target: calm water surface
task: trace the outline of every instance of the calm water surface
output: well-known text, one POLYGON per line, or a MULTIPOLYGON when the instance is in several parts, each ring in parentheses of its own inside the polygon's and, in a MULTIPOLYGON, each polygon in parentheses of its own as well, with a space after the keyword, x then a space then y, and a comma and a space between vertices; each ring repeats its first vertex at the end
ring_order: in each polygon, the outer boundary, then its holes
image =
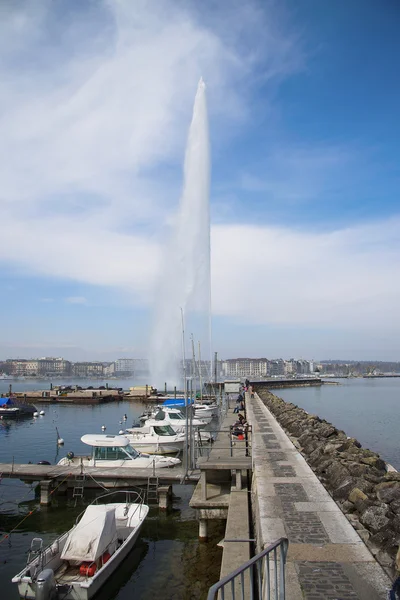
MULTIPOLYGON (((98 598, 102 600, 130 600, 134 597, 143 600, 152 600, 160 595, 167 599, 205 599, 208 587, 218 580, 222 550, 215 545, 224 536, 224 522, 212 523, 210 541, 206 544, 199 544, 197 540, 198 528, 195 512, 187 506, 193 490, 192 486, 174 486, 174 510, 167 515, 152 507, 142 530, 142 534, 135 548, 98 598)), ((80 442, 80 437, 86 433, 102 432, 101 426, 105 424, 107 433, 117 433, 120 429, 132 424, 143 411, 143 404, 136 402, 123 402, 92 406, 79 406, 35 403, 39 410, 45 410, 45 415, 36 419, 0 422, 0 462, 37 462, 45 459, 54 464, 70 450, 76 453, 87 452, 87 447, 80 442), (57 446, 56 426, 66 443, 62 448, 57 446), (125 423, 120 423, 125 412, 129 418, 125 423)), ((84 506, 75 506, 70 500, 59 497, 51 508, 40 507, 34 487, 15 480, 3 479, 0 484, 0 581, 2 586, 0 596, 2 600, 18 600, 17 587, 11 584, 11 578, 24 566, 32 537, 38 536, 43 538, 45 544, 50 543, 60 534, 71 527, 77 515, 83 510, 84 506), (16 528, 10 539, 4 539, 4 533, 16 528)), ((48 382, 12 382, 14 391, 49 388, 48 382)), ((0 391, 7 392, 9 381, 0 382, 0 391)), ((126 388, 133 383, 123 381, 112 384, 126 388)))
POLYGON ((276 394, 285 400, 296 404, 309 412, 324 418, 338 428, 344 430, 349 436, 357 438, 363 446, 379 453, 381 457, 400 471, 400 378, 365 379, 361 378, 354 379, 339 379, 340 385, 324 385, 320 387, 296 388, 277 390, 276 394))

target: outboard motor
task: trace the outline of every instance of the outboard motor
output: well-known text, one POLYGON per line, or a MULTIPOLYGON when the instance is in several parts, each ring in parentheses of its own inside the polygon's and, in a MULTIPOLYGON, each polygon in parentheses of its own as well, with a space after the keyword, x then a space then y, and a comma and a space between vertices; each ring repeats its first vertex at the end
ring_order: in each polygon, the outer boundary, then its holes
POLYGON ((45 569, 40 572, 36 580, 36 600, 56 600, 57 596, 57 591, 54 573, 52 569, 45 569))

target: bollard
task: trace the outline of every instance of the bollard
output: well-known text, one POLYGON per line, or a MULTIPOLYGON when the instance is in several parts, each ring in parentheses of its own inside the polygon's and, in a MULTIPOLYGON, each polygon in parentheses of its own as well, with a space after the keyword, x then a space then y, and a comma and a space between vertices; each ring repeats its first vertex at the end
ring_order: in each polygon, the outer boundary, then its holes
POLYGON ((51 494, 52 480, 42 480, 40 483, 40 505, 45 506, 49 506, 51 503, 51 494))

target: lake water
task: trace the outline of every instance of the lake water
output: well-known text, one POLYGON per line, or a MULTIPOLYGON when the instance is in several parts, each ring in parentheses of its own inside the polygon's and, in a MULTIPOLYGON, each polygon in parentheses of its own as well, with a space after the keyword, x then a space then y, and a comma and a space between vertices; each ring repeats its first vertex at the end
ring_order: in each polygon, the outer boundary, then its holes
POLYGON ((276 390, 276 395, 303 408, 310 413, 316 414, 330 422, 336 427, 345 431, 347 435, 357 438, 364 447, 379 453, 381 457, 400 471, 400 378, 384 378, 370 379, 356 378, 354 379, 338 379, 339 385, 325 385, 318 387, 295 388, 276 390))
MULTIPOLYGON (((195 599, 205 598, 208 588, 218 580, 222 550, 215 545, 224 537, 224 522, 213 522, 210 529, 210 541, 206 544, 200 544, 197 539, 198 529, 195 512, 187 506, 193 491, 193 486, 174 486, 175 498, 173 512, 165 514, 152 507, 136 547, 100 595, 98 600, 130 600, 134 597, 143 600, 152 600, 160 595, 162 589, 164 598, 195 599)), ((100 433, 102 424, 106 426, 106 433, 117 433, 120 429, 131 425, 143 411, 144 405, 138 402, 125 401, 116 403, 88 406, 59 405, 36 402, 37 409, 46 411, 43 417, 14 421, 0 421, 0 462, 37 462, 45 459, 54 464, 70 450, 76 453, 87 452, 87 446, 81 443, 80 437, 86 433, 100 433), (58 448, 56 426, 66 445, 58 448), (125 423, 120 423, 125 412, 129 418, 125 423)), ((43 538, 45 544, 50 543, 61 533, 71 527, 76 517, 84 509, 82 505, 75 507, 72 501, 60 496, 50 508, 40 507, 33 487, 13 479, 2 479, 0 486, 0 579, 2 588, 0 594, 1 600, 18 600, 17 586, 11 584, 11 578, 24 566, 32 537, 38 536, 43 538), (17 527, 10 539, 4 538, 4 534, 17 527)), ((48 388, 45 382, 12 382, 14 391, 48 388)), ((0 390, 6 393, 10 382, 2 380, 0 390)), ((126 380, 112 384, 128 388, 126 380)))
MULTIPOLYGON (((224 535, 224 523, 213 523, 210 529, 211 541, 205 545, 197 542, 198 526, 194 511, 187 506, 193 490, 191 486, 174 486, 174 493, 180 498, 175 500, 173 513, 166 515, 152 507, 137 545, 98 600, 130 600, 134 597, 143 600, 152 600, 162 594, 166 599, 193 600, 205 598, 209 586, 218 580, 222 550, 215 545, 224 535)), ((357 438, 366 447, 379 452, 384 459, 400 470, 400 379, 350 379, 340 380, 340 385, 277 390, 276 394, 331 422, 349 435, 357 438)), ((117 433, 123 426, 120 422, 124 414, 128 415, 127 426, 137 419, 143 409, 143 403, 123 401, 119 403, 93 406, 78 406, 37 403, 38 408, 46 411, 43 417, 15 422, 0 422, 0 462, 23 462, 45 460, 55 463, 70 450, 78 453, 87 448, 79 441, 82 434, 101 432, 101 426, 105 424, 107 433, 117 433), (57 446, 56 426, 66 442, 62 448, 57 446)), ((59 497, 56 504, 48 509, 40 507, 33 488, 16 480, 3 479, 0 485, 0 579, 2 587, 0 596, 2 600, 18 600, 17 588, 9 581, 25 564, 31 538, 40 535, 46 544, 71 527, 82 506, 74 507, 72 502, 59 497), (17 531, 7 540, 2 535, 15 527, 17 531)), ((11 382, 15 391, 49 388, 49 382, 18 381, 11 382)), ((114 381, 112 385, 127 388, 137 382, 114 381)), ((10 382, 0 380, 0 392, 6 392, 10 382)), ((99 381, 93 382, 85 381, 82 385, 99 385, 99 381)))

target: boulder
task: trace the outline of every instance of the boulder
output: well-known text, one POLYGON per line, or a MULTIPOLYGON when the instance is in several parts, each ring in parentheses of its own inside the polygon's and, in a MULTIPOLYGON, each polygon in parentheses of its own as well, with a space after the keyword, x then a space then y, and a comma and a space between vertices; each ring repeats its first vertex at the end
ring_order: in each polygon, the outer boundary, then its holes
POLYGON ((400 500, 393 500, 390 504, 390 510, 396 515, 400 516, 400 500))
POLYGON ((377 456, 373 456, 365 457, 361 458, 361 462, 366 465, 368 465, 380 471, 386 472, 386 464, 380 457, 376 455, 377 456))
POLYGON ((389 523, 389 519, 387 517, 387 507, 385 508, 382 506, 371 506, 364 511, 361 516, 360 520, 363 525, 374 533, 379 531, 389 523))
POLYGON ((334 488, 341 486, 341 484, 348 481, 350 474, 348 470, 340 463, 336 462, 332 462, 332 464, 327 468, 326 472, 326 476, 329 481, 331 487, 334 488))
POLYGON ((367 495, 361 490, 356 487, 351 490, 351 491, 348 497, 348 501, 354 505, 355 503, 360 501, 364 501, 368 499, 367 495))
POLYGON ((398 572, 400 572, 400 545, 397 551, 395 562, 395 565, 398 572))
POLYGON ((346 463, 346 467, 352 476, 357 477, 361 477, 365 475, 368 472, 369 468, 368 466, 354 461, 353 461, 346 463))
POLYGON ((347 500, 346 500, 342 503, 341 507, 342 511, 346 514, 349 514, 355 511, 355 507, 353 503, 351 501, 347 500))
POLYGON ((378 484, 375 489, 377 496, 380 501, 388 504, 395 500, 400 500, 400 482, 395 481, 389 482, 383 482, 378 484))

